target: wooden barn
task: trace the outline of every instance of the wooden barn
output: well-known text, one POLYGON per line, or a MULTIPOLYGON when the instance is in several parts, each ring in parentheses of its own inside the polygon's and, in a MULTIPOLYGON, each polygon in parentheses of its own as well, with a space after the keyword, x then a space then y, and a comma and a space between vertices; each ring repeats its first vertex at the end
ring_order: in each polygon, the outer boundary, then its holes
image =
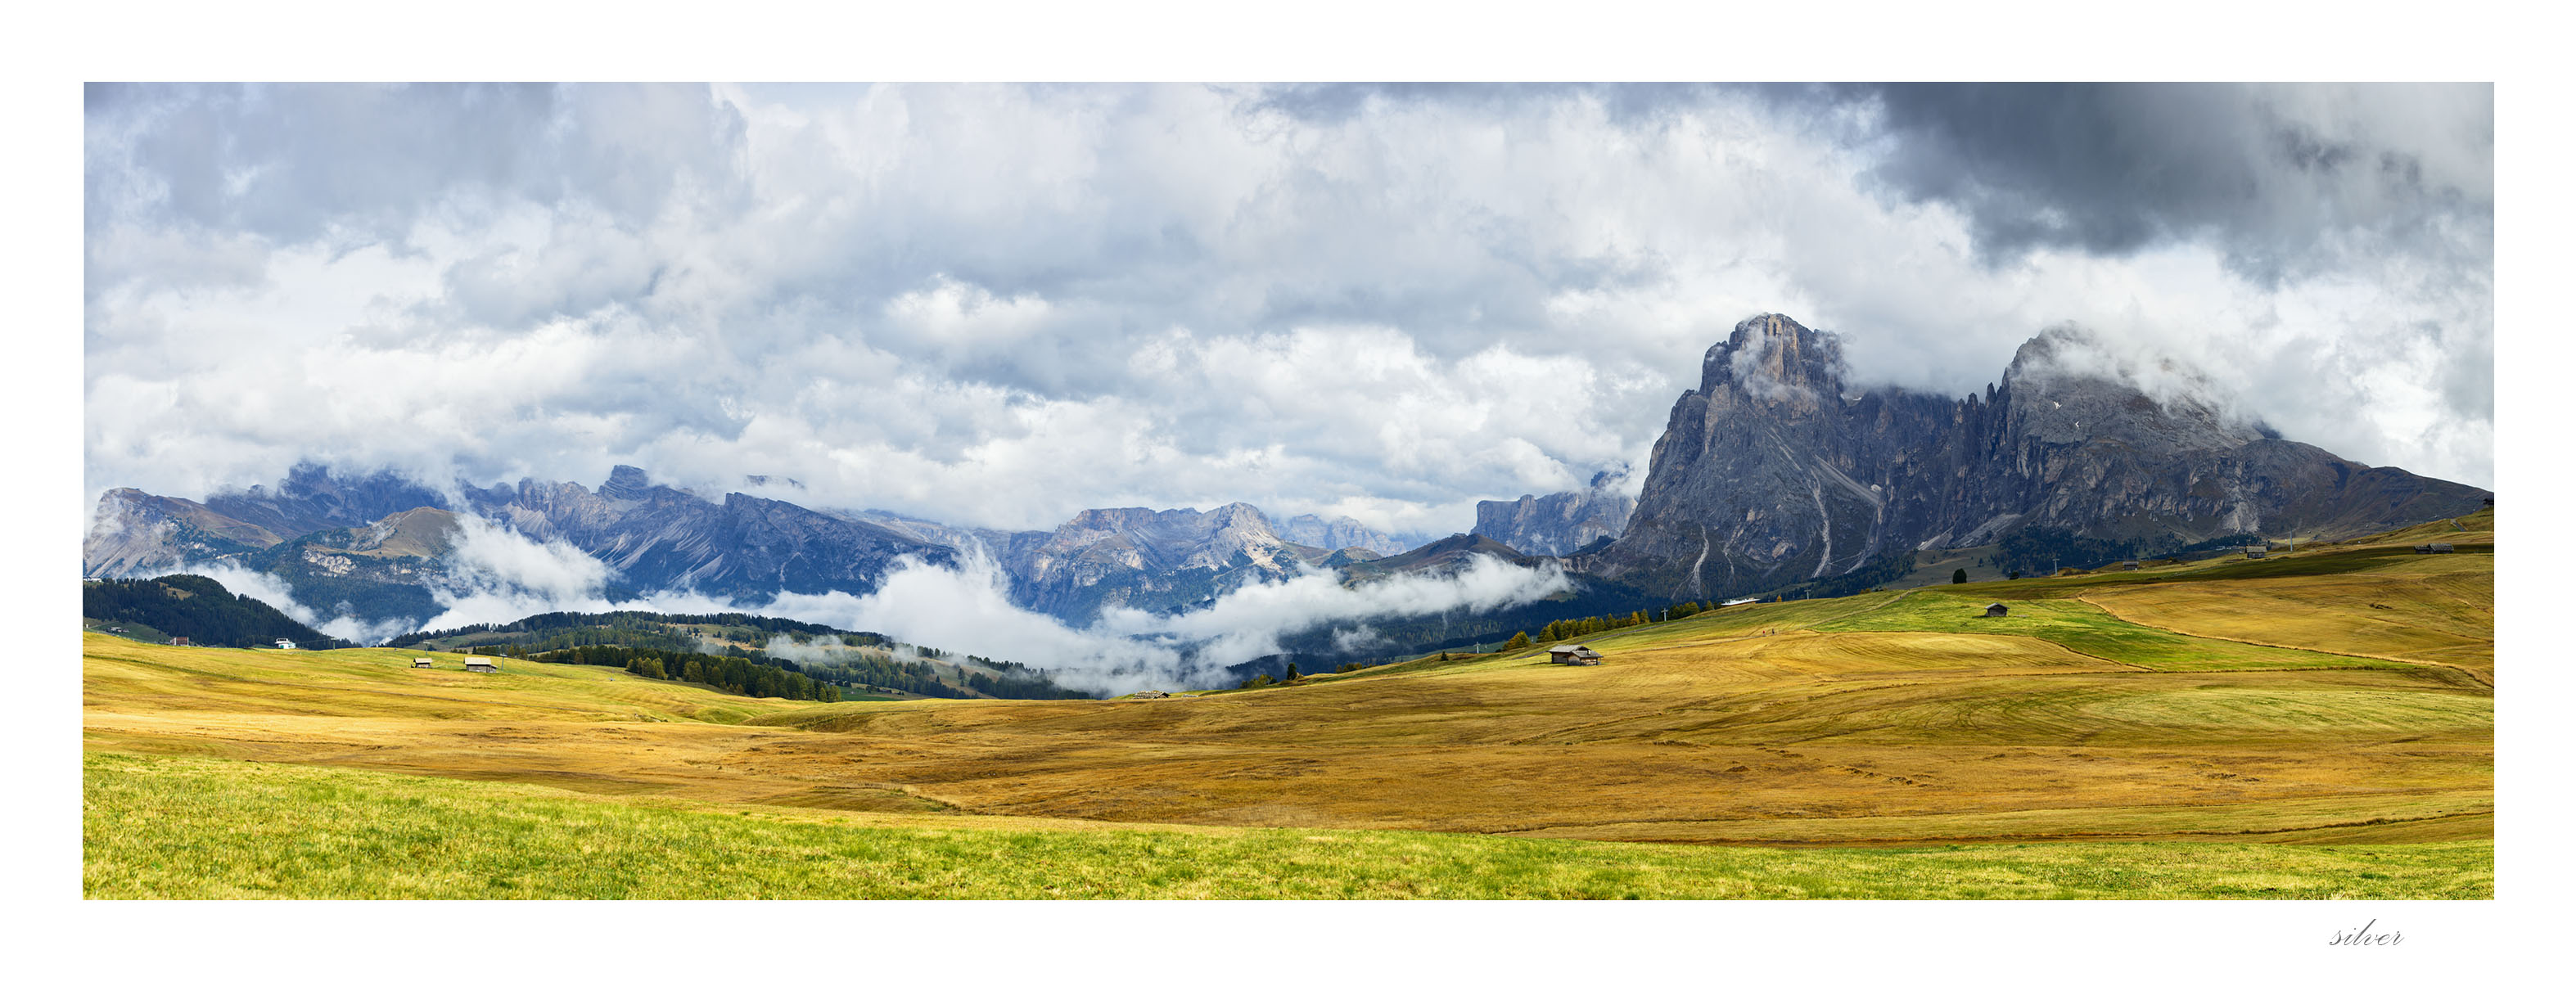
POLYGON ((2122 563, 2121 569, 2125 571, 2137 570, 2141 568, 2140 560, 2129 560, 2122 563))
POLYGON ((1586 646, 1578 645, 1560 645, 1551 648, 1549 652, 1552 664, 1587 665, 1598 665, 1601 661, 1600 655, 1586 646))
POLYGON ((495 673, 499 671, 490 658, 478 657, 469 657, 464 660, 464 669, 471 672, 495 673))
POLYGON ((419 668, 429 668, 434 667, 433 659, 427 657, 415 657, 412 667, 419 668))
POLYGON ((2264 546, 2247 546, 2244 550, 2244 557, 2252 559, 2259 559, 2266 558, 2268 554, 2268 548, 2264 546))
POLYGON ((2008 607, 2004 603, 1996 602, 1987 606, 1984 617, 2000 618, 2008 616, 2008 607))

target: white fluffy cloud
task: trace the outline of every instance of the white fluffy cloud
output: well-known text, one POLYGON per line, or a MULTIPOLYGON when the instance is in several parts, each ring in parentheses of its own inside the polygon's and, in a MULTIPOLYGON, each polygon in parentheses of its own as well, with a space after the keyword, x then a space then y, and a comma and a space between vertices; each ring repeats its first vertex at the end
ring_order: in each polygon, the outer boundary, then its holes
POLYGON ((558 611, 603 612, 614 608, 604 595, 612 571, 601 561, 562 541, 537 541, 471 513, 458 513, 458 530, 449 541, 440 576, 430 584, 433 599, 444 609, 441 614, 415 629, 433 631, 475 624, 504 623, 534 614, 558 611))
MULTIPOLYGON (((1032 665, 1067 686, 1116 693, 1155 687, 1200 687, 1222 683, 1225 666, 1277 653, 1281 635, 1328 624, 1455 612, 1483 612, 1535 601, 1571 588, 1569 579, 1554 565, 1529 570, 1478 555, 1462 570, 1442 575, 1398 575, 1349 587, 1335 573, 1314 568, 1287 580, 1249 585, 1219 598, 1207 608, 1174 615, 1156 615, 1120 608, 1109 609, 1093 627, 1078 629, 1010 604, 1003 572, 980 556, 953 570, 906 561, 872 594, 781 595, 756 613, 879 632, 909 643, 1032 665)), ((743 609, 696 598, 648 597, 655 609, 674 611, 743 609)))
POLYGON ((660 479, 722 490, 749 473, 797 478, 801 500, 998 527, 1049 527, 1081 507, 1256 505, 1351 516, 1401 533, 1463 530, 1478 499, 1566 489, 1617 463, 1641 464, 1705 348, 1744 315, 1773 310, 1845 336, 1854 378, 1960 394, 1994 380, 2022 339, 2063 321, 2181 353, 2245 413, 2342 455, 2483 485, 2492 481, 2492 205, 2475 193, 2493 158, 2459 99, 2404 90, 2275 89, 2225 128, 2259 164, 2273 134, 2402 155, 2453 196, 2405 197, 2346 173, 2311 189, 2294 167, 2259 170, 2260 222, 2210 219, 2196 197, 2122 198, 2081 181, 2046 184, 2048 208, 2103 196, 2104 211, 2068 213, 2117 232, 2123 208, 2158 218, 2144 240, 2028 232, 1997 253, 1993 200, 1934 180, 1952 167, 2039 167, 1919 105, 1820 104, 1749 90, 1522 88, 1435 93, 1171 86, 93 88, 87 118, 86 484, 191 496, 269 482, 298 459, 486 483, 525 476, 596 481, 616 462, 643 465, 660 479))
POLYGON ((230 561, 207 564, 192 564, 174 572, 204 576, 217 581, 233 593, 263 602, 283 614, 328 636, 362 644, 373 644, 408 630, 409 625, 398 622, 367 622, 346 612, 346 604, 341 611, 319 612, 295 600, 289 587, 283 579, 268 573, 250 570, 230 561))

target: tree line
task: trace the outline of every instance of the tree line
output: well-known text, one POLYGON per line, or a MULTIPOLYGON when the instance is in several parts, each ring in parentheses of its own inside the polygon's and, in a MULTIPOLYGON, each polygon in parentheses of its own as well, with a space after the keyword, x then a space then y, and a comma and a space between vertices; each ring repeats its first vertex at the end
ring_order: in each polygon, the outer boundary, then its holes
POLYGON ((771 634, 788 634, 801 642, 816 636, 838 636, 849 645, 883 645, 892 640, 874 632, 844 631, 822 624, 739 613, 697 614, 670 614, 648 611, 623 610, 600 613, 548 612, 501 624, 476 624, 430 632, 414 632, 392 639, 390 646, 402 647, 431 640, 485 633, 501 634, 526 633, 542 635, 585 628, 602 628, 670 636, 666 626, 712 626, 716 635, 763 644, 771 634), (747 629, 729 633, 726 628, 747 629))
POLYGON ((1538 644, 1551 645, 1580 636, 1616 629, 1639 626, 1693 616, 1715 606, 1704 607, 1696 601, 1674 604, 1662 611, 1660 618, 1646 610, 1636 610, 1624 615, 1564 619, 1548 622, 1534 640, 1527 631, 1517 632, 1503 644, 1500 651, 1516 651, 1538 644))
POLYGON ((198 646, 269 648, 275 639, 285 638, 306 649, 325 649, 348 646, 348 642, 322 634, 254 598, 233 594, 213 579, 196 575, 176 574, 150 579, 119 579, 83 584, 83 618, 139 624, 173 637, 185 637, 198 646))
POLYGON ((585 646, 532 652, 515 645, 474 648, 477 655, 516 657, 546 663, 618 666, 637 676, 702 684, 727 692, 759 698, 779 698, 824 702, 842 701, 840 687, 802 673, 791 663, 780 659, 608 646, 585 646))

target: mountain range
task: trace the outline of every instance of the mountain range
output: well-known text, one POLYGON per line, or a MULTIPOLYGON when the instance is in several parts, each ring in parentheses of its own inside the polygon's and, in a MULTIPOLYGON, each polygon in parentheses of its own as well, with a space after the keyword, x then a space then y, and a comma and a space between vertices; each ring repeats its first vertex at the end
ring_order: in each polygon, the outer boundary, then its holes
POLYGON ((222 560, 280 578, 306 607, 369 621, 425 621, 442 610, 436 593, 468 588, 455 557, 467 515, 540 542, 560 543, 602 562, 611 574, 602 588, 611 601, 678 589, 757 605, 782 593, 871 593, 901 561, 954 568, 978 558, 1005 571, 1014 603, 1080 626, 1111 604, 1162 613, 1204 603, 1250 582, 1276 581, 1313 566, 1338 568, 1377 562, 1404 543, 1351 521, 1303 514, 1285 524, 1324 545, 1289 540, 1252 505, 1237 503, 1210 510, 1122 508, 1086 509, 1050 532, 955 527, 880 511, 824 511, 738 492, 714 499, 654 482, 639 468, 619 465, 598 488, 532 479, 445 494, 387 475, 346 478, 310 465, 296 467, 280 486, 212 496, 202 503, 123 487, 104 494, 84 545, 84 577, 129 577, 222 560))
POLYGON ((443 610, 441 594, 467 592, 472 571, 458 553, 475 528, 497 528, 596 558, 609 572, 599 587, 611 601, 677 589, 756 605, 783 593, 871 593, 906 562, 954 568, 987 562, 1005 575, 1011 602, 1079 627, 1112 606, 1167 613, 1203 606, 1243 586, 1333 568, 1348 581, 1457 569, 1478 555, 1526 567, 1555 559, 1603 602, 1726 598, 1820 580, 1860 589, 1910 566, 1917 551, 1984 547, 2041 531, 2099 554, 2152 554, 2230 537, 2335 539, 2475 510, 2484 490, 2349 461, 2232 416, 2187 385, 2150 392, 2101 366, 2097 343, 2078 330, 2050 329, 2020 347, 1999 384, 1964 399, 1892 389, 1846 390, 1839 340, 1773 313, 1747 319, 1704 355, 1700 385, 1677 399, 1637 496, 1626 495, 1627 472, 1603 471, 1581 489, 1479 503, 1474 531, 1431 542, 1402 540, 1348 519, 1303 514, 1277 523, 1248 503, 1200 509, 1090 508, 1048 531, 958 527, 882 511, 817 509, 737 491, 715 497, 655 483, 641 468, 617 466, 598 487, 540 479, 442 492, 387 474, 349 476, 304 464, 278 485, 190 501, 122 487, 104 494, 84 544, 84 576, 128 578, 221 560, 283 579, 298 602, 324 615, 419 624, 443 610))
POLYGON ((2076 328, 2053 328, 2022 344, 1998 384, 1963 399, 1891 389, 1845 390, 1840 341, 1775 313, 1747 319, 1704 355, 1701 385, 1676 400, 1628 526, 1613 544, 1575 563, 1589 573, 1665 596, 1723 597, 1844 575, 1918 551, 1986 546, 2026 529, 2044 529, 2090 543, 2099 552, 2151 554, 2234 535, 2268 539, 2347 537, 2474 511, 2489 494, 2479 488, 2353 462, 2231 416, 2187 383, 2153 396, 2132 380, 2094 367, 2112 362, 2098 340, 2076 328))

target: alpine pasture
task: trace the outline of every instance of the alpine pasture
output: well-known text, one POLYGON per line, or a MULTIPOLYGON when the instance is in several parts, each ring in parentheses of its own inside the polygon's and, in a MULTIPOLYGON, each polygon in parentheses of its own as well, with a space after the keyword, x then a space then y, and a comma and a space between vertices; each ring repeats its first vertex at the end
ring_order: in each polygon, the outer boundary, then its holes
POLYGON ((2494 645, 2491 511, 2462 519, 2289 554, 1736 607, 1580 639, 1605 656, 1599 667, 1550 665, 1543 649, 1419 660, 1255 690, 1096 701, 920 700, 821 704, 752 699, 600 667, 508 662, 497 676, 411 667, 412 650, 261 651, 179 648, 85 634, 85 869, 89 896, 1614 897, 2491 897, 2494 645), (2413 544, 2458 542, 2458 553, 2416 554, 2413 544))

